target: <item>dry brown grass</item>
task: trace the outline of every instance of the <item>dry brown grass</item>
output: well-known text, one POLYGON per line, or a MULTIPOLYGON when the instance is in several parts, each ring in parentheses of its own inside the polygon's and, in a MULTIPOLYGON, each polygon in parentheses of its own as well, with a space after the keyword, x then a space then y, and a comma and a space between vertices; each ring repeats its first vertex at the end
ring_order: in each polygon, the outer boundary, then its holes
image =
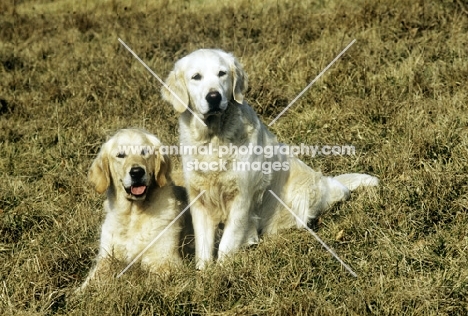
POLYGON ((271 1, 261 4, 243 0, 225 2, 121 1, 23 1, 0 3, 0 311, 1 315, 65 314, 69 315, 230 314, 355 315, 460 315, 468 313, 467 227, 468 133, 468 6, 461 1, 355 1, 353 5, 337 1, 271 1), (230 263, 196 274, 192 261, 163 285, 136 267, 123 276, 73 299, 71 295, 90 269, 98 244, 102 200, 86 182, 86 172, 105 136, 122 127, 143 127, 157 134, 165 143, 177 144, 177 120, 172 109, 160 99, 158 82, 116 41, 119 36, 158 73, 165 77, 177 59, 196 48, 217 47, 234 52, 243 63, 251 81, 247 98, 268 124, 322 68, 354 38, 358 41, 272 129, 284 143, 349 144, 356 146, 356 157, 303 157, 306 162, 330 175, 354 170, 377 175, 383 182, 377 191, 360 191, 324 218, 318 233, 360 275, 355 280, 305 231, 292 230, 275 237, 264 238, 258 247, 240 252, 230 263), (343 240, 335 241, 336 234, 343 229, 343 240))

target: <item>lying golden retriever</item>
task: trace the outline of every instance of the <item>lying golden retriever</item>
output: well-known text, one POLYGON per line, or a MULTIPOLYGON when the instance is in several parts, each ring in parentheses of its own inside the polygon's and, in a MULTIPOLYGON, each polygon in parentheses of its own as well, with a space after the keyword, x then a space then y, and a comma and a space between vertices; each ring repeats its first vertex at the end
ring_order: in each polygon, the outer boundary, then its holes
POLYGON ((222 259, 242 246, 257 242, 259 234, 275 233, 280 229, 294 226, 301 227, 310 220, 316 218, 336 202, 348 199, 350 192, 360 186, 376 186, 379 179, 365 174, 346 174, 335 177, 327 177, 313 170, 297 158, 278 150, 272 155, 242 151, 240 148, 267 149, 284 147, 259 119, 254 111, 244 100, 244 93, 247 87, 247 79, 242 67, 232 55, 221 50, 201 49, 190 54, 178 61, 166 80, 166 86, 162 90, 162 95, 179 113, 180 143, 191 148, 183 152, 184 177, 190 200, 201 192, 206 191, 191 207, 195 236, 195 245, 197 268, 202 269, 214 256, 215 231, 220 223, 225 224, 218 250, 218 259, 222 259), (289 206, 298 217, 293 216, 270 191, 270 190, 289 206), (265 172, 265 165, 270 167, 270 172, 265 172))
POLYGON ((167 228, 170 223, 176 218, 187 205, 186 192, 184 188, 172 185, 170 176, 171 166, 169 158, 159 153, 161 144, 157 137, 145 131, 135 129, 121 129, 104 144, 91 166, 88 177, 98 193, 106 192, 107 198, 104 204, 106 215, 102 228, 99 253, 96 264, 83 284, 80 289, 84 289, 91 280, 109 271, 113 258, 128 264, 142 252, 158 235, 162 234, 153 245, 142 254, 139 261, 143 267, 151 271, 164 274, 175 265, 181 263, 180 245, 183 229, 183 218, 178 219, 173 225, 167 228))

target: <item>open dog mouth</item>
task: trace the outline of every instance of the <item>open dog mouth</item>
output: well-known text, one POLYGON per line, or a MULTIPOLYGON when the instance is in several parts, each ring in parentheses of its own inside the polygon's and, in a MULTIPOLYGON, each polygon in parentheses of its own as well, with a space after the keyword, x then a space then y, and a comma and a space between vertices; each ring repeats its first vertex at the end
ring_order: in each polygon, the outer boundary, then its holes
POLYGON ((135 197, 141 197, 146 194, 147 190, 147 186, 143 184, 133 184, 129 187, 126 187, 125 189, 126 193, 135 197))

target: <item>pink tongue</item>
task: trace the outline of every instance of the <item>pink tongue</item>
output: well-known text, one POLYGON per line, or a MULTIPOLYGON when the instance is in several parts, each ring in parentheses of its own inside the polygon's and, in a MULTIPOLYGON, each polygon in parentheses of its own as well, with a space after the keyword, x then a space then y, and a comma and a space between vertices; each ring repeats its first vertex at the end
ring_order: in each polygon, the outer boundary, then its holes
POLYGON ((134 195, 140 195, 144 193, 146 189, 146 186, 132 186, 131 189, 131 193, 134 195))

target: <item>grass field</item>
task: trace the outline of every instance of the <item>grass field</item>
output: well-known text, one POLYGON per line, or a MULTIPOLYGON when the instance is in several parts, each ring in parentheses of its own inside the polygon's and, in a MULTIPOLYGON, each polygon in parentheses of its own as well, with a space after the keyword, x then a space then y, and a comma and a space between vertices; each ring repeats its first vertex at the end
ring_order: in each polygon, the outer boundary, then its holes
MULTIPOLYGON (((393 0, 344 2, 336 0, 296 1, 96 1, 3 1, 0 5, 0 315, 153 315, 157 314, 234 315, 468 315, 468 4, 463 0, 425 1, 393 0), (323 217, 317 232, 359 276, 354 278, 306 231, 292 230, 264 238, 258 246, 241 252, 223 266, 215 265, 203 272, 196 272, 191 261, 162 285, 157 278, 134 266, 123 277, 90 289, 79 298, 71 295, 90 269, 97 251, 103 198, 93 191, 86 178, 87 170, 105 138, 121 127, 142 127, 156 134, 166 144, 178 144, 177 115, 160 97, 160 85, 117 40, 122 38, 159 76, 166 77, 176 60, 199 47, 216 47, 232 52, 239 58, 250 78, 246 98, 267 125, 350 41, 358 40, 344 55, 271 129, 283 143, 295 144, 356 146, 356 156, 302 156, 310 166, 327 174, 366 172, 381 178, 381 186, 375 190, 361 190, 323 217)), ((125 267, 116 263, 116 273, 125 267)), ((178 157, 173 157, 178 170, 178 157)))

